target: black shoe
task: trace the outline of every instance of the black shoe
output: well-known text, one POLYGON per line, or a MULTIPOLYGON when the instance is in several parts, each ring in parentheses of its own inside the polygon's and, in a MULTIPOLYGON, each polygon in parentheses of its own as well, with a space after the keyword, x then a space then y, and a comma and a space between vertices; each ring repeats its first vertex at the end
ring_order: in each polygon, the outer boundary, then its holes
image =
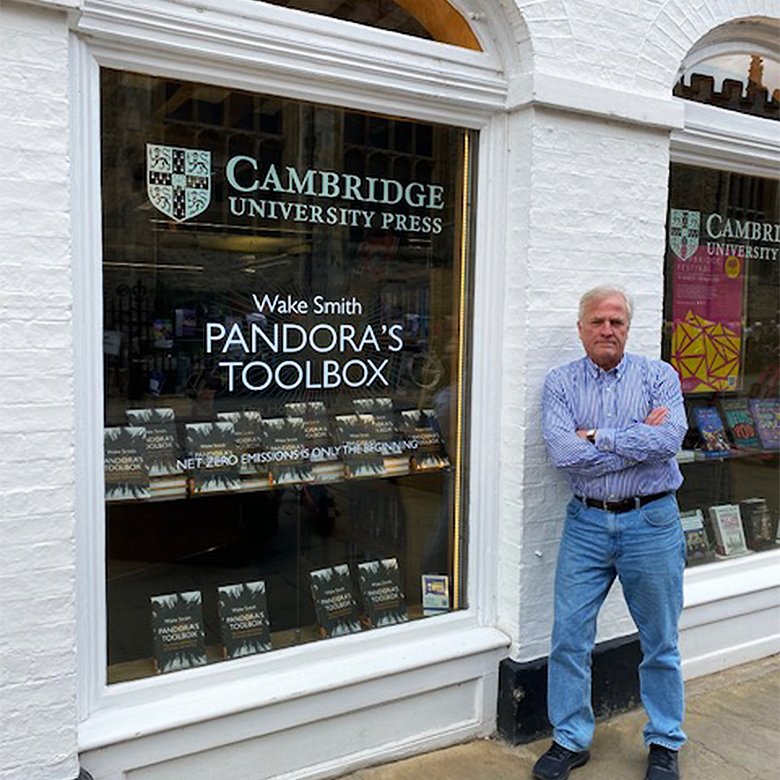
POLYGON ((539 758, 533 769, 533 777, 537 780, 564 780, 569 777, 570 770, 582 766, 588 762, 591 754, 587 750, 576 752, 568 750, 554 741, 548 751, 539 758))
POLYGON ((678 757, 677 752, 660 745, 655 744, 651 744, 649 749, 648 766, 645 780, 679 780, 680 777, 678 765, 678 757))

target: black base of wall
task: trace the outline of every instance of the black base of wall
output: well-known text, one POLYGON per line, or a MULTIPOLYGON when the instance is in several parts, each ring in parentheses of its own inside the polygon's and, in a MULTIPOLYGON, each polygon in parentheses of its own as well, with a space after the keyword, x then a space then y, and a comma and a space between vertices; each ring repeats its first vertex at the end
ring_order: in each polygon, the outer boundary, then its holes
MULTIPOLYGON (((551 727, 547 718, 547 672, 548 658, 522 663, 507 659, 501 662, 499 672, 498 716, 498 731, 501 737, 512 744, 522 744, 551 733, 551 727)), ((592 697, 594 712, 597 718, 608 716, 637 707, 640 703, 637 667, 642 658, 638 638, 634 635, 596 645, 592 657, 592 697)))

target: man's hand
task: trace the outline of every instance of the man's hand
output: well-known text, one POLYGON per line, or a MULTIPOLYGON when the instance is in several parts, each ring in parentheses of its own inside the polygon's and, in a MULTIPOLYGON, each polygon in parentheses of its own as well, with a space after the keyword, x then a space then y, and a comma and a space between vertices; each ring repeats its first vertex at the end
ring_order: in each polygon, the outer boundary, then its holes
POLYGON ((587 430, 583 429, 580 429, 576 430, 576 435, 581 438, 583 439, 587 439, 587 430))
POLYGON ((668 408, 664 407, 658 407, 651 410, 651 411, 645 420, 645 424, 653 426, 657 426, 663 424, 667 419, 669 412, 668 408))

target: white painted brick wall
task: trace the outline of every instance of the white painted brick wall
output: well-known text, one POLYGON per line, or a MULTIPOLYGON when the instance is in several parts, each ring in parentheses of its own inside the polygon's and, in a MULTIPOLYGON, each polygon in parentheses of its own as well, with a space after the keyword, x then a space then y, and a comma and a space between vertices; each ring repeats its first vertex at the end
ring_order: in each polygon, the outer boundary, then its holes
POLYGON ((779 0, 619 0, 514 0, 528 28, 535 69, 609 87, 665 96, 674 84, 680 63, 693 44, 711 29, 730 20, 749 17, 780 17, 779 0))
MULTIPOLYGON (((505 367, 503 461, 513 472, 502 479, 501 582, 499 608, 501 624, 513 633, 513 655, 521 661, 547 654, 551 624, 554 565, 568 491, 564 478, 550 467, 539 426, 542 382, 549 368, 582 355, 576 329, 578 299, 583 291, 599 283, 620 283, 636 296, 637 310, 628 347, 636 352, 659 355, 668 167, 668 136, 665 132, 550 110, 523 111, 534 120, 512 123, 513 132, 526 135, 511 144, 528 160, 532 194, 529 215, 512 214, 509 224, 527 227, 527 235, 510 229, 508 256, 519 260, 510 266, 506 287, 509 304, 503 362, 505 367), (516 472, 518 446, 522 449, 523 473, 516 472)), ((609 598, 602 614, 600 638, 629 634, 634 630, 619 592, 609 598)))
POLYGON ((507 127, 509 140, 507 180, 508 184, 506 220, 507 243, 506 276, 504 282, 506 304, 503 325, 503 341, 500 365, 505 374, 501 396, 502 400, 501 487, 497 577, 497 610, 499 626, 516 640, 521 630, 518 603, 520 596, 523 548, 521 532, 523 507, 521 496, 528 453, 522 446, 524 396, 518 389, 526 359, 526 347, 524 311, 527 299, 527 266, 525 260, 528 253, 531 192, 532 158, 528 153, 528 141, 533 131, 534 112, 529 109, 510 115, 507 127))
POLYGON ((0 544, 0 724, 0 779, 5 780, 73 780, 78 773, 76 741, 74 483, 72 444, 73 426, 68 138, 68 41, 65 14, 45 8, 3 1, 0 7, 0 218, 0 544))

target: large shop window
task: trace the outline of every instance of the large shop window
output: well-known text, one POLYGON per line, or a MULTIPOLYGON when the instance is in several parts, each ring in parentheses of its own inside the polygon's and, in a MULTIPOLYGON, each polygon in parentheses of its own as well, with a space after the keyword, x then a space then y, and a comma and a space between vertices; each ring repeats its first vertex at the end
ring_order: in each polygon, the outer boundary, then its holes
POLYGON ((464 472, 468 294, 475 133, 469 130, 104 69, 101 74, 102 134, 105 445, 109 682, 123 681, 428 617, 464 607, 464 472))
POLYGON ((780 341, 779 337, 780 239, 778 180, 676 164, 671 167, 666 275, 664 355, 680 373, 690 427, 680 458, 685 481, 679 495, 686 533, 689 564, 753 554, 777 546, 780 483, 778 465, 780 441, 780 341))

